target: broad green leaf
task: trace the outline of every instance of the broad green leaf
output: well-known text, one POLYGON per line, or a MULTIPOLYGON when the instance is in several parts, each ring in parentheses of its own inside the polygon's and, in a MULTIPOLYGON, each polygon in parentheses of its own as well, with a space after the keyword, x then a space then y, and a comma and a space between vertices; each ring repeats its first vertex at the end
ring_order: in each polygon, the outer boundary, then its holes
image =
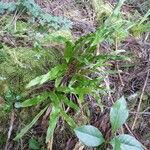
POLYGON ((36 97, 26 100, 23 102, 22 103, 18 102, 15 103, 15 107, 18 108, 23 107, 27 107, 31 106, 36 105, 42 102, 46 99, 48 98, 49 94, 48 92, 46 92, 42 93, 41 95, 39 95, 36 97))
POLYGON ((30 124, 26 125, 20 132, 21 133, 17 134, 17 136, 13 139, 16 140, 17 140, 23 137, 25 133, 26 134, 31 127, 32 129, 32 127, 42 115, 46 110, 48 106, 46 107, 39 112, 35 117, 30 124))
POLYGON ((100 145, 104 142, 104 139, 101 133, 96 127, 89 125, 85 125, 80 127, 79 127, 75 129, 74 128, 75 133, 81 142, 87 146, 92 147, 96 147, 100 145))
POLYGON ((59 77, 55 79, 55 87, 58 88, 61 83, 63 77, 59 77))
POLYGON ((110 142, 113 147, 113 150, 143 150, 141 143, 135 139, 135 138, 131 136, 126 134, 122 134, 122 135, 117 136, 110 141, 112 142, 110 142))
POLYGON ((60 109, 61 108, 57 107, 53 106, 52 109, 50 116, 48 130, 47 128, 46 142, 47 143, 48 143, 53 134, 55 128, 58 120, 59 119, 60 109))
POLYGON ((112 129, 114 132, 123 125, 126 121, 128 117, 129 111, 128 113, 127 105, 126 101, 124 97, 121 97, 120 99, 116 101, 114 105, 112 107, 110 111, 110 120, 112 128, 112 129))
POLYGON ((68 114, 67 115, 65 111, 61 110, 61 116, 63 116, 63 117, 68 124, 69 124, 72 129, 74 129, 76 127, 76 123, 74 122, 73 118, 71 118, 68 114))
POLYGON ((50 70, 47 74, 39 76, 29 82, 29 84, 25 87, 28 88, 29 88, 33 86, 42 84, 50 80, 53 80, 57 78, 63 74, 66 68, 66 65, 62 64, 63 65, 58 65, 50 70))

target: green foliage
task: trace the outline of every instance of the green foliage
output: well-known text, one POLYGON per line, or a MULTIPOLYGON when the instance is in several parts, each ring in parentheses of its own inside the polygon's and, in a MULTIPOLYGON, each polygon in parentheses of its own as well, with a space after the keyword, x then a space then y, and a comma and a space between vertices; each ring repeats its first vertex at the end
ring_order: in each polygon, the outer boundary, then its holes
POLYGON ((132 34, 136 37, 140 37, 142 33, 147 32, 149 32, 150 30, 150 22, 148 18, 149 18, 150 14, 150 10, 148 10, 146 14, 144 16, 137 20, 135 22, 131 27, 131 29, 130 29, 132 34))
MULTIPOLYGON (((78 127, 74 129, 75 133, 82 143, 86 145, 87 146, 93 147, 97 147, 103 144, 107 144, 108 142, 113 146, 113 150, 143 150, 141 143, 131 136, 126 134, 122 134, 117 136, 114 134, 110 141, 107 141, 107 139, 104 140, 99 130, 93 126, 89 125, 85 125, 81 127, 78 127)), ((113 131, 119 128, 126 120, 128 116, 128 110, 126 107, 126 102, 124 98, 123 97, 117 101, 112 107, 111 109, 110 116, 112 127, 112 131, 113 131)))
POLYGON ((60 115, 60 108, 56 106, 53 106, 52 109, 49 121, 49 126, 47 130, 46 143, 48 143, 51 138, 51 137, 53 134, 55 128, 60 115))
POLYGON ((32 121, 32 122, 27 125, 26 126, 26 127, 22 129, 18 135, 13 139, 16 140, 17 140, 21 138, 24 134, 28 132, 28 131, 37 121, 46 110, 48 108, 46 107, 40 111, 35 117, 32 121))
POLYGON ((96 147, 100 145, 104 142, 104 139, 101 133, 96 127, 89 125, 85 125, 74 129, 75 132, 77 136, 81 141, 82 143, 90 147, 96 147))
POLYGON ((30 81, 26 87, 29 89, 36 87, 41 86, 45 83, 50 81, 54 83, 53 91, 49 92, 49 96, 46 99, 40 96, 24 102, 15 105, 18 107, 27 106, 32 106, 32 105, 44 103, 44 106, 48 104, 43 102, 48 101, 53 109, 51 113, 47 135, 46 142, 48 142, 53 134, 54 129, 57 123, 58 117, 63 117, 64 119, 70 126, 73 130, 77 126, 76 123, 71 116, 66 113, 63 106, 65 105, 74 109, 74 110, 78 110, 78 106, 72 102, 72 98, 67 95, 76 95, 79 104, 84 102, 84 97, 88 94, 92 96, 97 100, 98 100, 99 95, 103 90, 103 94, 106 89, 101 83, 105 77, 106 73, 100 73, 103 67, 108 65, 110 60, 125 60, 120 53, 122 53, 122 51, 115 50, 114 53, 106 54, 101 54, 97 55, 95 53, 97 45, 107 40, 111 40, 115 41, 116 39, 117 30, 122 29, 124 22, 119 21, 112 25, 112 21, 114 22, 118 19, 117 16, 121 6, 119 4, 115 10, 116 10, 115 14, 108 18, 100 28, 94 33, 89 34, 80 38, 75 41, 72 41, 61 35, 55 34, 57 35, 49 35, 48 40, 56 44, 60 44, 60 43, 64 45, 64 49, 62 51, 62 57, 61 64, 57 64, 45 74, 37 77, 30 81), (95 77, 92 76, 95 75, 95 77))
POLYGON ((38 141, 36 139, 32 138, 29 140, 29 148, 32 150, 40 150, 40 145, 38 141))
POLYGON ((26 12, 28 12, 34 16, 32 17, 34 17, 38 19, 40 24, 43 25, 47 24, 49 27, 53 27, 54 29, 65 28, 69 29, 71 26, 71 21, 68 20, 68 19, 61 17, 56 17, 44 12, 43 11, 35 2, 34 0, 21 0, 19 4, 19 7, 24 8, 28 11, 26 12))
POLYGON ((49 94, 48 92, 45 92, 40 95, 37 95, 39 96, 23 101, 25 102, 19 103, 21 102, 16 102, 15 105, 16 108, 27 107, 36 105, 42 102, 46 99, 48 98, 49 94))
POLYGON ((65 65, 57 65, 57 66, 51 69, 47 74, 40 76, 37 77, 30 82, 26 87, 27 88, 29 88, 33 86, 42 84, 48 81, 49 80, 53 80, 60 77, 64 72, 64 71, 66 67, 65 65))
POLYGON ((112 129, 114 132, 119 128, 125 123, 127 119, 129 114, 128 113, 127 104, 124 97, 123 97, 118 100, 116 102, 113 106, 112 108, 111 106, 110 114, 110 118, 112 129))
POLYGON ((96 17, 99 23, 103 21, 105 20, 103 19, 106 19, 113 11, 113 10, 112 6, 108 3, 104 3, 104 1, 102 0, 92 0, 91 2, 94 9, 96 13, 96 17))
MULTIPOLYGON (((88 125, 88 126, 77 127, 77 123, 71 115, 66 112, 65 107, 71 108, 76 112, 80 110, 84 101, 85 95, 89 94, 99 102, 99 96, 102 92, 105 93, 107 89, 101 83, 109 72, 103 70, 104 66, 110 65, 108 61, 121 60, 128 60, 123 54, 125 50, 115 50, 107 54, 96 54, 97 45, 101 44, 103 42, 107 41, 111 43, 119 42, 127 37, 133 24, 125 20, 120 12, 121 7, 124 1, 124 0, 118 2, 114 10, 95 32, 84 36, 74 41, 57 32, 52 34, 39 34, 34 37, 34 47, 28 50, 22 47, 18 48, 10 48, 4 45, 1 50, 0 57, 1 68, 3 67, 1 75, 7 78, 14 73, 16 78, 15 83, 19 78, 22 82, 22 86, 28 83, 26 87, 27 90, 33 91, 32 97, 22 102, 15 103, 15 108, 28 107, 39 105, 45 108, 34 118, 32 122, 23 128, 20 133, 16 136, 15 140, 22 138, 46 110, 49 105, 52 109, 50 114, 46 138, 46 143, 48 143, 53 134, 58 121, 60 117, 64 119, 75 132, 81 141, 88 146, 92 146, 96 147, 102 144, 106 144, 100 131, 94 127, 88 125), (56 61, 56 57, 52 54, 52 49, 45 49, 44 44, 62 45, 62 49, 61 47, 56 55, 59 57, 60 61, 56 61), (45 84, 50 84, 53 83, 53 90, 43 88, 41 92, 33 90, 44 87, 45 84), (74 103, 70 95, 74 95, 77 99, 77 103, 74 103), (45 69, 45 65, 49 65, 52 64, 45 69), (10 65, 12 61, 14 65, 10 65)), ((122 96, 112 107, 110 113, 110 119, 113 133, 115 134, 116 130, 122 126, 126 122, 128 115, 128 111, 125 99, 122 96)), ((57 28, 63 24, 57 19, 49 16, 42 12, 39 6, 32 1, 21 1, 21 7, 38 19, 41 24, 50 24, 57 28), (58 26, 55 23, 59 22, 58 26)), ((124 149, 122 138, 118 137, 111 141, 111 143, 115 150, 124 149)), ((21 32, 22 26, 27 31, 28 26, 20 21, 17 25, 17 30, 21 32)), ((131 137, 124 135, 125 140, 131 137)), ((130 145, 126 142, 125 147, 130 145)), ((21 100, 25 100, 24 96, 21 100)), ((15 87, 15 89, 19 89, 15 87)))
POLYGON ((37 19, 38 19, 39 22, 42 26, 47 25, 49 26, 47 27, 51 27, 55 29, 59 29, 62 28, 67 29, 71 28, 72 24, 71 21, 63 17, 59 16, 60 17, 49 15, 51 14, 46 13, 42 10, 38 4, 36 4, 34 0, 19 0, 16 2, 12 2, 8 3, 0 2, 0 14, 2 14, 6 12, 10 13, 11 12, 16 11, 14 10, 18 11, 18 10, 28 13, 28 14, 33 16, 34 20, 37 19))
POLYGON ((54 53, 53 55, 53 50, 51 49, 35 51, 34 49, 28 47, 28 48, 25 47, 11 48, 4 46, 3 49, 0 50, 1 54, 0 61, 0 69, 1 71, 0 76, 4 77, 9 85, 7 86, 11 87, 15 87, 14 88, 13 90, 17 91, 21 91, 24 89, 24 85, 28 83, 32 78, 35 78, 39 73, 39 75, 48 70, 48 68, 52 66, 56 63, 57 63, 57 56, 56 58, 54 53))
POLYGON ((113 138, 111 142, 112 147, 113 145, 113 150, 128 150, 126 149, 133 150, 143 150, 141 143, 135 139, 135 138, 131 136, 126 134, 121 134, 123 135, 119 135, 113 138))

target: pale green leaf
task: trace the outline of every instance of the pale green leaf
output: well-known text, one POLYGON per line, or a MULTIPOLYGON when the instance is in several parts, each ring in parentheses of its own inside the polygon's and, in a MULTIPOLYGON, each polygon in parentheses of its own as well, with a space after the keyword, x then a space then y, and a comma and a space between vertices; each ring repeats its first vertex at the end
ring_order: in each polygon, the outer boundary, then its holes
POLYGON ((53 106, 52 109, 49 121, 49 125, 47 131, 46 139, 46 143, 48 143, 52 136, 58 120, 59 119, 60 109, 61 108, 53 106))
POLYGON ((117 136, 110 141, 112 142, 110 142, 113 147, 113 150, 143 150, 141 143, 133 137, 129 135, 125 134, 124 134, 117 136), (118 144, 117 144, 118 142, 120 146, 118 148, 118 144))
POLYGON ((39 112, 35 117, 30 124, 26 125, 20 132, 21 133, 17 134, 17 136, 13 139, 16 140, 17 140, 23 137, 25 133, 26 134, 31 127, 32 129, 32 127, 42 115, 46 110, 48 106, 46 107, 39 112))
POLYGON ((53 104, 54 105, 58 107, 60 103, 60 101, 56 93, 55 92, 51 92, 50 91, 49 96, 53 104))
POLYGON ((66 96, 62 95, 58 95, 60 100, 63 102, 64 102, 65 105, 69 106, 69 107, 74 109, 76 111, 80 110, 79 109, 79 108, 73 101, 68 99, 66 96))
POLYGON ((74 130, 77 136, 81 142, 87 146, 92 147, 97 147, 103 143, 104 141, 104 139, 101 133, 96 127, 89 125, 85 125, 80 127, 79 127, 75 129, 74 130))
POLYGON ((66 65, 62 64, 63 65, 58 65, 50 70, 47 74, 39 76, 29 82, 29 84, 25 87, 28 88, 29 88, 33 86, 42 84, 50 80, 53 80, 61 76, 64 72, 66 68, 66 65))
POLYGON ((126 121, 128 117, 129 111, 128 113, 127 105, 126 101, 124 97, 121 97, 120 99, 116 101, 114 105, 112 107, 110 111, 110 121, 112 126, 112 130, 115 131, 123 125, 126 121))
POLYGON ((36 85, 40 84, 40 83, 42 79, 43 75, 41 76, 39 76, 29 82, 29 84, 25 87, 28 88, 29 88, 36 85))
POLYGON ((119 0, 116 6, 115 7, 114 12, 113 10, 113 15, 116 16, 120 13, 120 10, 122 6, 126 0, 119 0))
POLYGON ((74 129, 76 127, 76 123, 74 122, 73 118, 71 118, 68 114, 67 115, 65 111, 61 110, 61 116, 63 116, 63 117, 68 124, 69 124, 72 129, 74 129))
POLYGON ((16 108, 27 107, 36 105, 42 102, 46 99, 48 98, 49 94, 48 92, 45 92, 40 95, 37 95, 39 96, 23 101, 25 102, 19 103, 21 102, 16 102, 15 105, 16 108))
POLYGON ((39 150, 40 148, 40 143, 35 139, 33 138, 29 140, 29 148, 32 150, 39 150))
POLYGON ((69 40, 68 42, 67 40, 66 45, 64 52, 64 59, 65 57, 67 64, 72 56, 73 56, 74 52, 74 47, 73 42, 72 44, 69 40))
POLYGON ((118 138, 114 138, 112 143, 110 144, 113 146, 113 150, 121 150, 121 143, 119 139, 118 138))

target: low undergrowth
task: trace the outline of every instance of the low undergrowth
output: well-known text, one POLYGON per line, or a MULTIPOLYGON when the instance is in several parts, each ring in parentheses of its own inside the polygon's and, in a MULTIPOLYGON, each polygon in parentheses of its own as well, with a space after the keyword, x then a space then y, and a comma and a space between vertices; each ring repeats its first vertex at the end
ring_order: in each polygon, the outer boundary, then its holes
MULTIPOLYGON (((121 0, 113 7, 101 1, 101 7, 97 7, 98 1, 92 0, 92 6, 96 13, 96 22, 99 27, 93 32, 81 37, 75 38, 71 35, 71 22, 62 17, 55 17, 46 13, 33 1, 25 1, 23 0, 16 3, 4 3, 0 2, 2 16, 0 24, 1 29, 0 42, 0 108, 1 112, 0 115, 2 124, 6 121, 8 116, 11 115, 11 120, 15 120, 14 113, 18 114, 20 121, 24 122, 15 131, 9 130, 12 134, 13 141, 20 142, 29 132, 34 133, 33 131, 38 125, 43 127, 44 135, 40 135, 41 139, 36 134, 30 138, 28 146, 31 149, 52 149, 53 142, 55 141, 55 131, 59 129, 61 123, 61 131, 66 125, 69 130, 69 135, 73 137, 77 136, 84 145, 79 143, 80 147, 87 148, 84 146, 94 147, 99 150, 108 149, 122 150, 129 149, 142 150, 144 146, 133 135, 124 134, 124 126, 129 127, 126 123, 129 113, 126 100, 124 97, 112 100, 110 94, 112 90, 107 81, 109 75, 113 75, 120 74, 120 70, 113 65, 120 63, 132 65, 132 60, 131 53, 128 52, 121 46, 127 38, 138 38, 144 33, 149 32, 149 23, 148 19, 150 11, 147 11, 144 16, 140 16, 136 19, 132 17, 131 13, 125 13, 121 8, 126 0, 121 0), (101 127, 96 128, 95 122, 91 121, 93 109, 97 108, 102 115, 100 119, 105 122, 101 127), (105 106, 102 97, 109 97, 111 101, 107 101, 105 106), (103 129, 108 127, 107 134, 103 129), (30 114, 33 120, 27 116, 30 114), (13 11, 16 15, 11 15, 13 11), (53 29, 61 29, 58 31, 53 29), (11 14, 8 16, 7 12, 11 14), (105 51, 103 53, 103 46, 105 51), (107 121, 105 121, 107 115, 107 121), (32 15, 32 20, 30 15, 32 15)), ((5 148, 8 148, 9 134, 8 137, 4 137, 0 144, 3 148, 3 140, 7 140, 5 148)))

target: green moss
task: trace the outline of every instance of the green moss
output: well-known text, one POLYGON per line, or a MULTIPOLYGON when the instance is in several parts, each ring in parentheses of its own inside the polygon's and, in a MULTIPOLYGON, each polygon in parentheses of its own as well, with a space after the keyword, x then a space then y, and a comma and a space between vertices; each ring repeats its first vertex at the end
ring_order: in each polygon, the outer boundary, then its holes
POLYGON ((57 63, 58 63, 58 59, 60 59, 56 53, 55 55, 55 50, 49 49, 44 49, 37 51, 30 48, 25 47, 11 48, 4 46, 4 48, 0 50, 0 67, 1 73, 0 71, 0 76, 6 78, 8 84, 16 90, 22 90, 24 87, 29 81, 37 76, 47 72, 51 67, 57 63))

